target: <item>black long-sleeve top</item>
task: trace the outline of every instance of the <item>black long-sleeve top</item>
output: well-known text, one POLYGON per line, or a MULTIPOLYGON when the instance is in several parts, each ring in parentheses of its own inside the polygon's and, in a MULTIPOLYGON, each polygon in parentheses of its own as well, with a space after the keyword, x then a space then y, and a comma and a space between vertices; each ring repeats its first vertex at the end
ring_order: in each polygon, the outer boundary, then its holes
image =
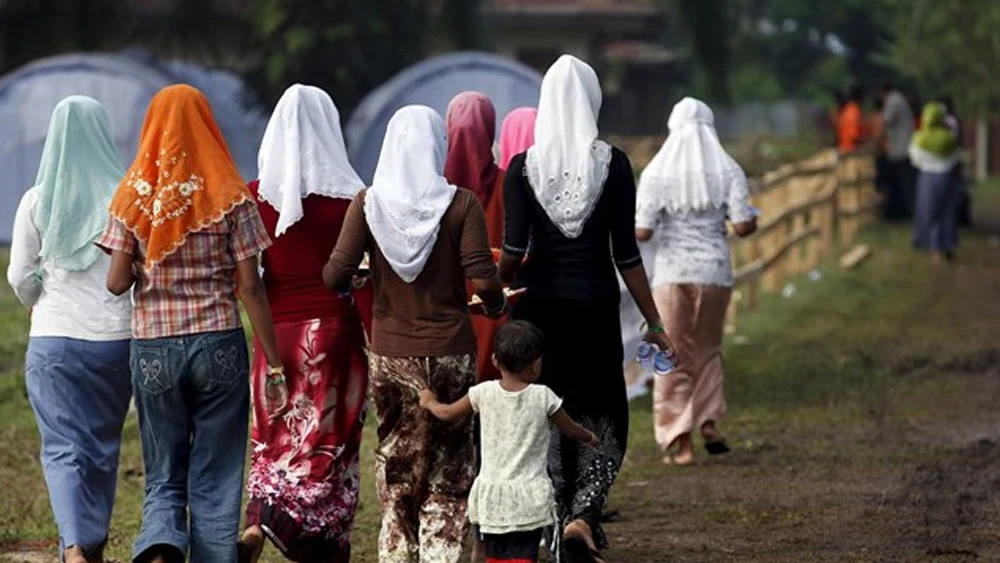
POLYGON ((621 150, 613 149, 608 175, 599 200, 580 235, 573 239, 566 237, 550 219, 539 203, 524 171, 525 154, 516 155, 511 162, 504 182, 505 226, 503 251, 516 257, 523 257, 531 246, 529 259, 518 273, 515 286, 528 288, 531 293, 565 299, 618 299, 620 292, 614 268, 624 271, 641 264, 642 260, 635 237, 635 218, 636 188, 632 168, 627 156, 621 150))

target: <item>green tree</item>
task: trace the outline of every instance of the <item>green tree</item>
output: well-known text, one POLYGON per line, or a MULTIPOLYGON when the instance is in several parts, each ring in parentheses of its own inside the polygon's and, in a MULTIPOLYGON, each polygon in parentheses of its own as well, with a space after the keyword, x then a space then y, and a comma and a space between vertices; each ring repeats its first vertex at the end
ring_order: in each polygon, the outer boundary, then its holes
POLYGON ((119 0, 94 0, 70 2, 63 0, 8 0, 0 3, 0 73, 5 73, 34 59, 71 51, 87 51, 98 50, 121 44, 125 37, 125 18, 119 0))
POLYGON ((766 100, 784 97, 828 98, 830 90, 855 82, 871 85, 886 74, 887 69, 882 60, 890 38, 888 31, 889 13, 884 0, 838 0, 834 2, 817 2, 813 0, 671 0, 665 7, 676 14, 687 42, 695 73, 695 89, 716 101, 766 100))
POLYGON ((458 50, 465 50, 482 48, 482 30, 480 12, 480 2, 476 0, 443 0, 441 8, 441 20, 440 24, 451 48, 458 50))
POLYGON ((890 39, 887 12, 883 3, 876 0, 839 0, 835 2, 815 2, 807 0, 736 0, 740 19, 734 52, 739 53, 735 65, 762 64, 773 73, 785 96, 828 100, 831 89, 857 83, 871 87, 884 78, 888 68, 881 62, 890 39))
POLYGON ((733 12, 729 0, 671 0, 670 7, 676 10, 695 66, 696 89, 705 92, 705 97, 712 101, 726 103, 730 101, 729 79, 731 46, 731 29, 733 12))
POLYGON ((996 73, 1000 65, 1000 3, 993 0, 934 1, 922 0, 883 0, 893 9, 895 25, 899 31, 887 58, 904 75, 911 78, 930 96, 945 94, 952 95, 962 109, 984 113, 997 111, 1000 107, 1000 91, 996 86, 996 73))
POLYGON ((306 83, 323 88, 331 94, 344 114, 348 113, 366 93, 400 70, 423 57, 428 13, 427 0, 256 0, 249 14, 254 64, 248 72, 248 80, 265 103, 273 104, 288 85, 298 82, 306 83))

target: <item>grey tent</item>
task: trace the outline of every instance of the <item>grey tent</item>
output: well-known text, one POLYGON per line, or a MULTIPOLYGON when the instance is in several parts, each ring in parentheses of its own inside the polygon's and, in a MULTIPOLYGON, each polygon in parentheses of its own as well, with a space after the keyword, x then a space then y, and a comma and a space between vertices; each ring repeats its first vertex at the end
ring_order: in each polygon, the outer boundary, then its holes
POLYGON ((102 102, 108 111, 116 143, 127 167, 134 156, 148 103, 159 89, 175 83, 189 83, 203 91, 210 100, 218 123, 243 174, 250 179, 256 175, 256 153, 268 117, 255 108, 245 108, 241 84, 235 75, 210 71, 179 63, 160 64, 137 50, 124 54, 69 54, 42 59, 15 70, 0 79, 0 220, 0 241, 9 242, 15 212, 21 196, 34 182, 51 112, 59 101, 68 96, 77 94, 88 95, 102 102))
POLYGON ((490 96, 497 110, 497 128, 508 112, 520 106, 537 106, 541 76, 534 70, 515 61, 489 53, 473 52, 461 52, 431 58, 406 69, 366 96, 350 118, 345 131, 351 161, 365 182, 371 181, 380 151, 386 126, 394 113, 402 107, 412 104, 426 105, 444 114, 451 98, 462 91, 475 90, 490 96))

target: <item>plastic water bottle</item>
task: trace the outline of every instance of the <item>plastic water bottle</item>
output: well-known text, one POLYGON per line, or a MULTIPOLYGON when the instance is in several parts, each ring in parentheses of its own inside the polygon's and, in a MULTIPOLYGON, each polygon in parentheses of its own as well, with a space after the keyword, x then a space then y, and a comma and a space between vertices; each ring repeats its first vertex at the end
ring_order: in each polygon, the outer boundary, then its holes
POLYGON ((642 341, 638 347, 636 360, 642 368, 648 371, 652 371, 656 355, 659 351, 657 347, 648 342, 642 341))
POLYGON ((665 375, 671 372, 675 368, 674 363, 670 356, 664 351, 658 350, 654 357, 653 372, 659 376, 665 375))
POLYGON ((658 375, 665 375, 674 369, 674 364, 669 354, 653 344, 643 341, 638 346, 636 361, 646 370, 654 373, 658 375))

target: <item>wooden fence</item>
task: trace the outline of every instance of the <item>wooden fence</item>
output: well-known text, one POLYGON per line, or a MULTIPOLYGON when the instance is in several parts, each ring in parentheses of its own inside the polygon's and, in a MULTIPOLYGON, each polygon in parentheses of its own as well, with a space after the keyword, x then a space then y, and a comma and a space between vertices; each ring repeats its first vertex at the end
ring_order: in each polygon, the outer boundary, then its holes
POLYGON ((738 309, 755 307, 761 291, 778 291, 792 277, 812 270, 837 247, 846 248, 852 245, 862 225, 876 215, 879 197, 875 187, 874 157, 869 151, 842 155, 832 148, 804 161, 785 166, 760 178, 751 198, 752 204, 761 210, 757 233, 745 239, 731 237, 735 280, 734 298, 729 312, 729 325, 734 322, 738 309))

